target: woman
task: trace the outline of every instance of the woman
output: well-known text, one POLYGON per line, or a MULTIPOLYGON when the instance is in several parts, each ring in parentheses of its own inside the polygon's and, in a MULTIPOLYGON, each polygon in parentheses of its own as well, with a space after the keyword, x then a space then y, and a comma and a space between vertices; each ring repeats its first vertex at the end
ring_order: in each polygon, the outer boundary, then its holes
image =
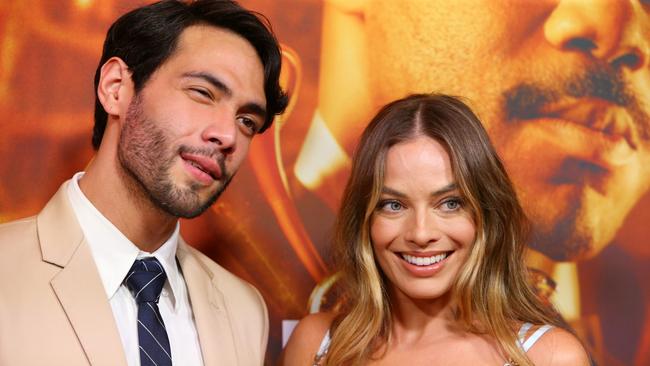
POLYGON ((364 131, 354 159, 338 219, 335 246, 344 294, 337 312, 309 315, 298 324, 287 346, 283 359, 285 365, 490 365, 589 365, 589 359, 579 341, 568 331, 556 313, 542 305, 527 283, 523 255, 527 231, 527 222, 512 185, 479 120, 468 107, 456 98, 442 95, 414 95, 385 106, 364 131))

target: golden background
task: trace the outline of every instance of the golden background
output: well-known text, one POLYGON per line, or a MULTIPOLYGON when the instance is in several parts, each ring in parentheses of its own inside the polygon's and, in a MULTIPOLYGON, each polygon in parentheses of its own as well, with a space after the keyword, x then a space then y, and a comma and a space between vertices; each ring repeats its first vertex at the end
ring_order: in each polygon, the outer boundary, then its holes
MULTIPOLYGON (((322 28, 341 26, 323 21, 323 2, 316 0, 248 0, 241 3, 268 16, 285 50, 284 84, 291 91, 292 101, 287 114, 276 121, 274 127, 254 141, 249 158, 230 187, 213 208, 196 220, 182 222, 182 233, 187 240, 223 265, 261 290, 269 307, 271 322, 268 361, 274 362, 282 349, 283 320, 299 319, 308 312, 312 291, 330 275, 328 243, 333 225, 336 196, 328 200, 301 191, 296 182, 293 169, 318 105, 319 69, 325 47, 321 48, 322 28)), ((92 156, 91 139, 94 90, 92 81, 106 30, 119 15, 143 2, 120 0, 13 0, 0 2, 0 183, 0 222, 36 214, 61 184, 83 168, 92 156)), ((647 225, 650 220, 650 196, 646 194, 627 217, 613 244, 592 260, 558 266, 553 274, 559 285, 553 300, 588 343, 601 365, 650 365, 650 319, 648 309, 650 294, 650 249, 647 225)), ((345 178, 344 174, 335 180, 342 185, 345 178)))

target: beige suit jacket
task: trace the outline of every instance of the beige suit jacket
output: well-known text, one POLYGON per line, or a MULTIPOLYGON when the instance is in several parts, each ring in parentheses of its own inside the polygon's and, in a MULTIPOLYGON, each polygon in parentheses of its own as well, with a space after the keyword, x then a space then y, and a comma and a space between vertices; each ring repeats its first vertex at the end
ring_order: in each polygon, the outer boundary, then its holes
MULTIPOLYGON (((0 225, 0 365, 126 365, 126 360, 113 314, 89 248, 66 195, 65 183, 37 216, 0 225)), ((262 365, 266 348, 268 331, 268 317, 266 307, 258 291, 188 245, 181 238, 177 255, 187 286, 205 365, 262 365)))

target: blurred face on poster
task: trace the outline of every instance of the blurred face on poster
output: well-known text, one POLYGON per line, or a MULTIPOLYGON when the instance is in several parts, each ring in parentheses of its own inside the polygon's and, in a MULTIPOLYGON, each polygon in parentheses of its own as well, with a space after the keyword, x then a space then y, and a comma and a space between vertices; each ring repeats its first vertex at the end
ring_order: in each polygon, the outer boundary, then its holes
MULTIPOLYGON (((650 69, 648 59, 650 32, 650 5, 640 1, 604 0, 525 1, 519 0, 409 1, 370 0, 348 3, 330 1, 324 16, 326 22, 339 17, 348 22, 347 40, 361 46, 347 68, 363 70, 359 81, 366 86, 356 103, 372 110, 390 101, 415 92, 442 92, 463 96, 479 114, 518 189, 519 196, 535 226, 532 247, 557 261, 590 258, 610 243, 635 203, 646 193, 650 185, 650 69)), ((337 112, 331 113, 332 93, 321 96, 321 112, 331 131, 344 148, 356 130, 335 125, 337 112)), ((320 80, 328 78, 328 61, 324 61, 320 80)), ((356 102, 348 97, 339 106, 356 102)), ((325 28, 324 47, 330 41, 325 28)))

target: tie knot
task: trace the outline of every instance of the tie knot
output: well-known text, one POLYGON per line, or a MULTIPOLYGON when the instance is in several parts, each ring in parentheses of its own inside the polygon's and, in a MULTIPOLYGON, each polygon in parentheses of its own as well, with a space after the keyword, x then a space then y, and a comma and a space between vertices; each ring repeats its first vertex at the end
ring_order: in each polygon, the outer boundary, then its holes
POLYGON ((166 279, 166 275, 164 270, 158 260, 154 256, 140 260, 136 260, 129 272, 125 280, 126 285, 133 295, 137 303, 150 302, 157 303, 166 279))

